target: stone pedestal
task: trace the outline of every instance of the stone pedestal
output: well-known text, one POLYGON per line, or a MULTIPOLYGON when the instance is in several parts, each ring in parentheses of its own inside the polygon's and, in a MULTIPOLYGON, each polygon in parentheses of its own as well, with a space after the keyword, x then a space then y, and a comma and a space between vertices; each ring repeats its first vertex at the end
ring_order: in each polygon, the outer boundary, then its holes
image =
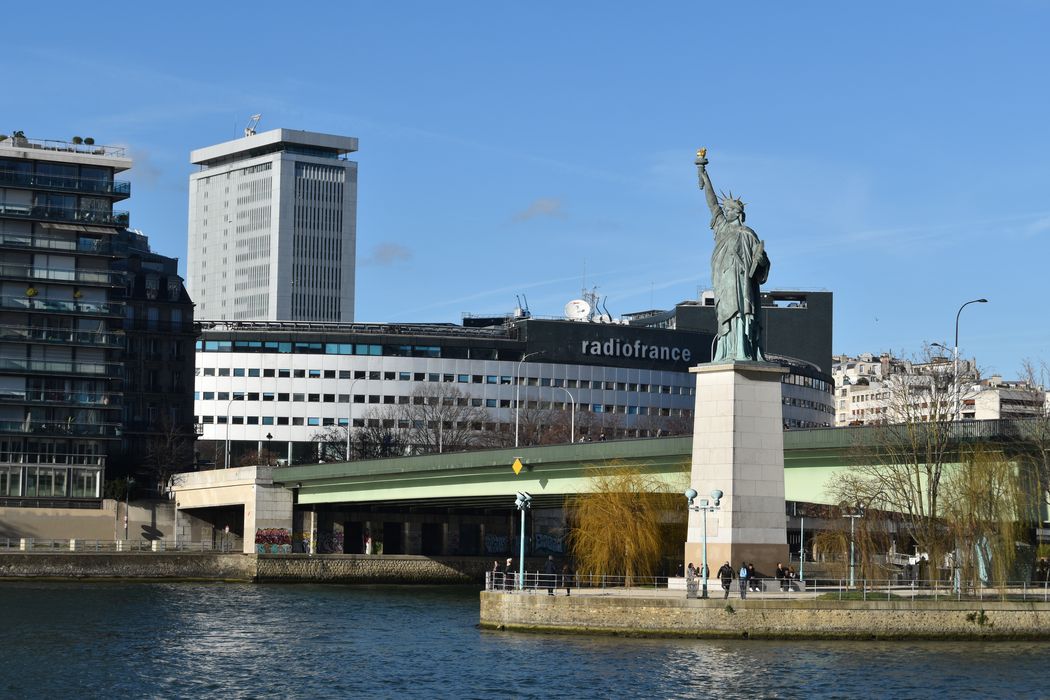
MULTIPOLYGON (((711 578, 727 560, 737 572, 743 562, 752 562, 759 572, 773 576, 777 562, 787 562, 781 377, 788 371, 777 365, 757 361, 701 365, 690 369, 697 375, 696 400, 690 485, 705 499, 716 488, 724 492, 719 512, 707 513, 707 547, 711 578)), ((700 567, 702 559, 702 513, 690 512, 684 562, 700 567)))

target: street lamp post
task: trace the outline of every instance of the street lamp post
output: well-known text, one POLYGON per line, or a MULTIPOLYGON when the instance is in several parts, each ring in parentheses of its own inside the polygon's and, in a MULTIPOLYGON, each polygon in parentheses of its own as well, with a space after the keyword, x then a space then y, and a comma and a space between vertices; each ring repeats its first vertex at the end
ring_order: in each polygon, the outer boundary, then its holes
POLYGON ((968 305, 976 303, 986 303, 989 301, 985 298, 981 298, 969 301, 960 306, 956 316, 955 329, 955 338, 953 354, 954 358, 955 405, 955 422, 961 421, 961 399, 960 395, 961 387, 959 380, 959 321, 962 310, 968 305))
POLYGON ((850 551, 849 574, 849 586, 852 588, 855 584, 855 523, 856 519, 864 516, 864 508, 858 504, 855 509, 845 513, 843 517, 850 519, 850 551))
POLYGON ((227 405, 226 416, 226 429, 225 452, 224 468, 228 469, 230 465, 230 423, 231 421, 230 412, 233 401, 236 400, 236 394, 231 391, 230 398, 227 405))
POLYGON ((346 461, 349 462, 351 453, 351 441, 352 419, 354 400, 353 390, 356 383, 363 378, 360 377, 353 380, 350 385, 349 392, 348 415, 346 445, 346 461))
POLYGON ((570 400, 570 406, 571 410, 570 419, 570 442, 574 444, 575 429, 574 425, 575 407, 575 399, 571 393, 565 387, 560 387, 568 396, 570 400))
POLYGON ((267 441, 267 466, 271 466, 271 459, 272 453, 271 449, 272 433, 268 432, 265 437, 267 441))
POLYGON ((514 446, 519 447, 519 437, 520 393, 520 375, 522 364, 530 357, 536 355, 544 354, 546 352, 541 350, 526 354, 522 356, 518 363, 515 375, 515 439, 514 446))
POLYGON ((695 506, 693 502, 697 499, 698 493, 695 489, 690 488, 684 492, 687 502, 687 510, 702 513, 702 566, 701 570, 702 588, 701 597, 706 599, 708 595, 708 580, 709 574, 707 550, 707 512, 717 512, 720 508, 720 501, 724 494, 721 490, 716 489, 711 491, 710 500, 701 498, 695 506))
POLYGON ((124 528, 124 540, 128 539, 129 520, 130 490, 135 481, 133 477, 129 476, 126 481, 125 505, 124 528))
POLYGON ((518 589, 523 591, 524 577, 525 534, 525 523, 526 511, 530 508, 532 499, 531 495, 526 492, 517 492, 516 497, 515 504, 521 514, 520 543, 519 566, 518 589))

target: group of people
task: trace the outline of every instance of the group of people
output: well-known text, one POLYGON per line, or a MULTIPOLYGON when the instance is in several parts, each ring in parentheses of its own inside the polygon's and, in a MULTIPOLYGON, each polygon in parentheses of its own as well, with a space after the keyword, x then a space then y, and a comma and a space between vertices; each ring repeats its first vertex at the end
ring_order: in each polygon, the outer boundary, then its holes
MULTIPOLYGON (((724 599, 728 599, 733 579, 738 578, 741 599, 746 599, 748 592, 761 592, 763 588, 763 577, 757 573, 753 563, 743 562, 738 571, 727 560, 717 572, 716 576, 720 581, 724 594, 724 599)), ((789 592, 793 589, 790 582, 798 577, 791 566, 785 567, 778 562, 775 576, 779 583, 781 591, 789 592)), ((689 579, 696 577, 707 578, 706 573, 702 567, 696 567, 690 562, 686 572, 689 579)))
MULTIPOLYGON (((545 564, 542 577, 538 573, 534 574, 537 582, 534 587, 541 587, 537 584, 541 580, 548 591, 548 595, 553 596, 555 588, 565 588, 567 597, 571 595, 571 589, 574 584, 574 574, 568 563, 562 565, 560 572, 551 554, 545 564)), ((507 557, 505 565, 501 565, 499 560, 494 561, 492 569, 492 585, 493 589, 513 590, 518 572, 515 568, 513 558, 507 557)))

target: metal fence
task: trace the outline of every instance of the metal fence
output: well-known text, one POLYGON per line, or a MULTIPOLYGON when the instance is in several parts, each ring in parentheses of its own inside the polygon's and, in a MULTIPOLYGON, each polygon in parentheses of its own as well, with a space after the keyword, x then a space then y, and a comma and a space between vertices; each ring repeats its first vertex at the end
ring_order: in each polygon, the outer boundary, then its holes
MULTIPOLYGON (((794 579, 757 578, 748 580, 742 593, 739 579, 733 579, 729 588, 729 598, 740 599, 743 594, 748 599, 805 599, 819 601, 950 601, 985 601, 1050 602, 1050 581, 1017 581, 995 586, 979 582, 942 583, 892 580, 858 580, 852 585, 845 579, 794 579)), ((485 590, 513 594, 536 594, 551 591, 556 595, 571 594, 638 597, 700 597, 703 583, 700 578, 597 575, 525 573, 520 586, 518 572, 486 572, 485 590)), ((725 593, 720 579, 708 578, 708 596, 713 599, 725 598, 725 593)))
POLYGON ((241 538, 230 535, 215 542, 208 541, 192 542, 176 541, 172 539, 140 540, 66 539, 16 538, 0 538, 0 553, 114 553, 159 553, 168 552, 191 553, 242 553, 243 543, 241 538))

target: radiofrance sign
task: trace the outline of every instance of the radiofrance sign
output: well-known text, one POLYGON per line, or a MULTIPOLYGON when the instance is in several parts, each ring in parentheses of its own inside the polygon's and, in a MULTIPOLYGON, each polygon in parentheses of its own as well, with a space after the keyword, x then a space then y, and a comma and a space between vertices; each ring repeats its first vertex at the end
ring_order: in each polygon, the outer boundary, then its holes
POLYGON ((663 345, 647 345, 638 340, 625 342, 619 339, 610 339, 603 341, 581 340, 581 353, 585 355, 683 362, 691 362, 692 353, 690 349, 663 345))

